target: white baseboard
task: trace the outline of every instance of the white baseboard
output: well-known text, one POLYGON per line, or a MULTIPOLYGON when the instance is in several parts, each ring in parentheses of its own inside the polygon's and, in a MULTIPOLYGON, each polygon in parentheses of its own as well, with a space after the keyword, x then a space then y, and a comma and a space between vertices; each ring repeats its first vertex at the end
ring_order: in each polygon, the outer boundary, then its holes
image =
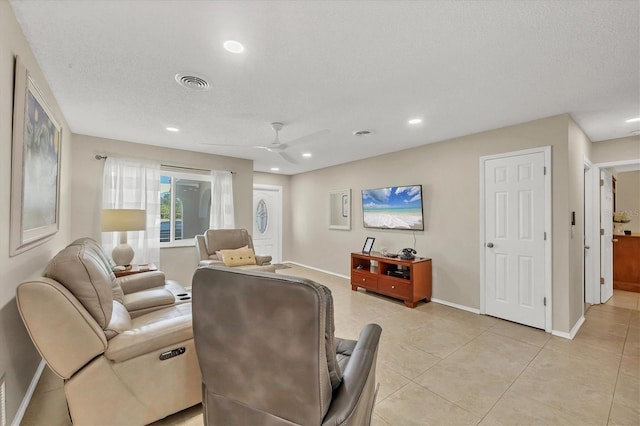
POLYGON ((22 422, 22 420, 30 402, 37 385, 41 376, 46 365, 45 361, 41 360, 39 365, 24 396, 22 401, 14 418, 11 424, 13 426, 19 426, 22 422))
POLYGON ((552 330, 552 335, 568 339, 573 340, 573 339, 579 330, 582 325, 585 321, 584 315, 580 317, 580 318, 572 328, 570 332, 569 333, 555 330, 552 330))
POLYGON ((473 308, 463 305, 458 304, 435 298, 431 298, 431 301, 440 304, 452 307, 458 309, 466 311, 477 314, 480 314, 480 310, 475 308, 473 308))
POLYGON ((325 270, 300 263, 292 261, 284 261, 281 263, 288 263, 320 272, 339 277, 347 279, 350 279, 350 276, 339 274, 331 271, 325 270))

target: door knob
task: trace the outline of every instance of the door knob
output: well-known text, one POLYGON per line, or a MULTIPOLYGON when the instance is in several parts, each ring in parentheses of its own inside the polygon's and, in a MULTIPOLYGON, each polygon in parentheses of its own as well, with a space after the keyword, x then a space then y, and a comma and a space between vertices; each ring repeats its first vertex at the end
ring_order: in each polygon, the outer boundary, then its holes
POLYGON ((586 245, 583 247, 587 250, 591 249, 590 248, 590 246, 586 245))
POLYGON ((618 239, 612 239, 613 244, 614 243, 618 242, 618 239))
POLYGON ((494 246, 494 244, 490 242, 491 243, 487 243, 486 246, 489 248, 493 248, 494 246))

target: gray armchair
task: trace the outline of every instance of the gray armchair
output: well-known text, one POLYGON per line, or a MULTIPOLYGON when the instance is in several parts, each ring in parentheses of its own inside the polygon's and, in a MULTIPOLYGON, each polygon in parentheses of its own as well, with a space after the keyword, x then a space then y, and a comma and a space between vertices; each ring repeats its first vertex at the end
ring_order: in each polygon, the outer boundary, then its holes
POLYGON ((381 327, 373 323, 363 327, 357 342, 334 337, 333 302, 330 290, 312 281, 283 275, 213 266, 197 269, 193 281, 193 321, 194 339, 203 382, 204 424, 245 425, 269 424, 274 425, 370 425, 376 393, 375 370, 381 327))
MULTIPOLYGON (((251 236, 246 229, 209 229, 202 235, 196 235, 196 240, 195 244, 198 257, 198 266, 216 265, 225 266, 224 262, 216 256, 216 252, 224 250, 232 250, 247 247, 255 251, 251 236)), ((251 265, 244 265, 239 267, 245 269, 255 269, 271 271, 275 271, 275 266, 271 264, 272 256, 262 256, 255 254, 255 264, 251 265)))

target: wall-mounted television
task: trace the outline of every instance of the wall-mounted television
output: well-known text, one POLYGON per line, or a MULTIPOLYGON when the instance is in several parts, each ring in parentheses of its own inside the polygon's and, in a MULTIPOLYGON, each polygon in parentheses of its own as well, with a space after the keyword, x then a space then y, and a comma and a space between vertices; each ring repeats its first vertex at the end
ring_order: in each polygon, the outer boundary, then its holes
POLYGON ((362 190, 362 196, 363 218, 365 228, 391 229, 418 230, 424 230, 423 218, 422 185, 412 185, 410 186, 397 186, 362 190))

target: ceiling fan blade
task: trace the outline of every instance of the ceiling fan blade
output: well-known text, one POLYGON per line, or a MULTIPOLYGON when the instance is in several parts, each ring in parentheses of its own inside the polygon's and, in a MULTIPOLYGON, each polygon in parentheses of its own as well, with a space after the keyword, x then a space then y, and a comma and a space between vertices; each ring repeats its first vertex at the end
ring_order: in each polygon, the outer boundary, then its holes
POLYGON ((293 164, 297 164, 297 160, 296 162, 291 156, 286 153, 282 151, 278 152, 278 154, 288 162, 292 163, 293 164))
POLYGON ((300 145, 311 142, 312 140, 325 134, 329 132, 329 129, 322 129, 324 130, 319 130, 295 139, 286 142, 287 147, 288 146, 294 145, 300 145))
POLYGON ((230 144, 219 144, 203 142, 199 142, 199 144, 203 145, 212 146, 225 147, 246 148, 264 148, 261 146, 246 145, 230 144))

